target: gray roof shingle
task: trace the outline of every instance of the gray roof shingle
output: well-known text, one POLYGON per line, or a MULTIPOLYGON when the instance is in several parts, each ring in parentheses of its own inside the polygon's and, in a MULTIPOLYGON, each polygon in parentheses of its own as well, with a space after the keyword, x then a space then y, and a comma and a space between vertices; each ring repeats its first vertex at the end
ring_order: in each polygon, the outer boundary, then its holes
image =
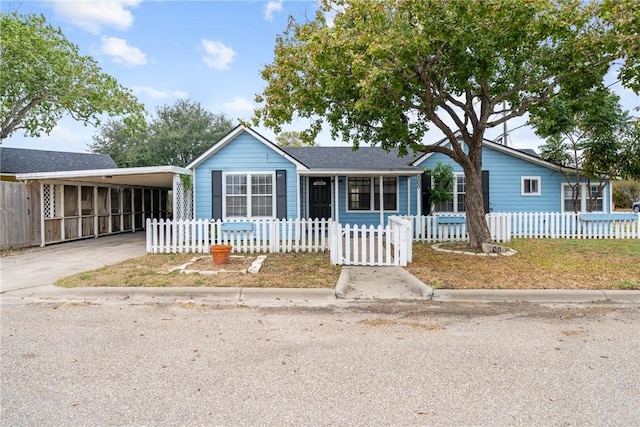
POLYGON ((7 174, 46 172, 103 169, 114 169, 118 167, 111 157, 105 154, 67 152, 14 148, 8 147, 0 147, 0 173, 7 174))
POLYGON ((361 147, 354 152, 351 147, 339 147, 323 146, 321 147, 279 147, 285 152, 306 166, 311 169, 336 170, 351 170, 355 171, 362 170, 414 170, 419 169, 407 164, 416 158, 409 156, 399 158, 397 148, 388 152, 379 147, 361 147))

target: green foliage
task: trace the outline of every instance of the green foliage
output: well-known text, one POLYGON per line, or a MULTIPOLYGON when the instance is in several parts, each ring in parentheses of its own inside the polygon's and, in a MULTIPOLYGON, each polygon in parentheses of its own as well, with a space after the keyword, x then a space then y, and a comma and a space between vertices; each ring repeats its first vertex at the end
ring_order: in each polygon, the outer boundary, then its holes
POLYGON ((144 126, 144 107, 129 90, 118 84, 114 78, 104 73, 93 58, 80 55, 77 47, 66 39, 61 30, 48 24, 42 15, 23 15, 13 12, 0 16, 2 59, 0 63, 0 92, 1 100, 0 111, 2 123, 0 141, 8 137, 18 130, 23 130, 26 136, 36 137, 50 133, 63 114, 68 114, 75 119, 90 125, 99 125, 101 115, 124 116, 123 122, 128 132, 132 133, 144 126))
MULTIPOLYGON (((432 206, 434 206, 444 202, 451 201, 453 198, 452 192, 454 181, 453 169, 451 165, 437 162, 433 170, 426 168, 425 172, 431 175, 433 185, 432 186, 430 196, 432 206)), ((429 214, 433 214, 432 210, 429 214)))
POLYGON ((312 141, 305 140, 301 132, 293 131, 284 131, 279 133, 276 137, 276 143, 278 146, 289 147, 316 146, 315 141, 311 140, 312 141))
MULTIPOLYGON (((637 130, 627 111, 623 111, 619 103, 619 97, 603 87, 599 87, 580 97, 568 97, 561 94, 546 104, 539 106, 532 111, 530 122, 536 130, 537 134, 548 139, 541 149, 541 158, 572 169, 572 172, 565 171, 569 184, 576 187, 583 177, 599 183, 599 194, 606 184, 607 180, 618 177, 629 178, 640 178, 639 160, 640 156, 640 145, 638 141, 637 130)), ((591 201, 595 201, 596 195, 590 194, 591 201)), ((576 202, 579 195, 576 191, 576 202)))
POLYGON ((274 61, 261 71, 268 86, 255 100, 262 105, 254 117, 254 124, 262 123, 278 132, 297 116, 310 121, 306 136, 315 137, 325 121, 329 125, 332 137, 351 142, 355 148, 365 142, 385 148, 397 147, 402 155, 412 151, 443 153, 460 164, 467 178, 467 214, 471 244, 487 241, 489 234, 484 217, 481 186, 482 144, 484 132, 547 102, 560 92, 575 97, 599 85, 613 61, 634 52, 633 43, 627 43, 628 49, 621 49, 617 39, 635 34, 625 19, 634 16, 633 0, 622 2, 619 8, 608 2, 608 16, 599 4, 574 0, 558 2, 549 0, 463 1, 435 0, 324 0, 322 8, 313 19, 299 23, 291 19, 287 30, 277 38, 274 61), (423 143, 423 138, 431 125, 436 126, 448 139, 450 146, 437 146, 423 143), (339 9, 332 23, 328 23, 325 14, 334 10, 339 9))
POLYGON ((628 209, 632 207, 632 203, 640 200, 640 182, 629 180, 624 181, 617 181, 613 183, 613 200, 614 204, 617 209, 628 209))
POLYGON ((93 138, 93 142, 89 147, 92 152, 109 154, 120 167, 131 167, 161 165, 171 165, 184 167, 229 132, 233 126, 232 122, 223 114, 213 114, 202 107, 199 102, 187 100, 179 100, 173 105, 164 105, 157 108, 156 115, 149 124, 146 131, 132 135, 128 134, 123 123, 116 121, 108 121, 93 138))

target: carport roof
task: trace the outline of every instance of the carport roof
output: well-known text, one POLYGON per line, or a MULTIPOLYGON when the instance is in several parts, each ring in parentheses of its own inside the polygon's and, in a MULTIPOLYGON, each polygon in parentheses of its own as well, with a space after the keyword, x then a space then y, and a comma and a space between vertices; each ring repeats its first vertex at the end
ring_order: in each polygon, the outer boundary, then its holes
POLYGON ((22 173, 16 175, 16 179, 22 181, 69 181, 81 183, 87 183, 99 185, 121 185, 164 188, 169 189, 173 189, 173 178, 175 174, 179 174, 192 175, 192 170, 174 166, 155 166, 153 167, 120 168, 53 172, 35 173, 22 173))

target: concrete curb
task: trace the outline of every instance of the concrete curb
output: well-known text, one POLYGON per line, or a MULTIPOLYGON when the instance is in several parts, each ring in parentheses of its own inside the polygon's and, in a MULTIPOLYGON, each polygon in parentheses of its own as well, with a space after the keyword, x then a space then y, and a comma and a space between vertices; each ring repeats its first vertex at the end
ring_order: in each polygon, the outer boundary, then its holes
MULTIPOLYGON (((2 294, 2 302, 31 300, 42 302, 61 302, 127 300, 139 302, 182 301, 200 301, 214 304, 233 305, 281 305, 324 306, 368 300, 344 298, 349 281, 348 274, 342 274, 335 289, 255 288, 230 287, 226 288, 198 288, 182 287, 178 288, 130 287, 126 288, 114 287, 61 288, 51 285, 12 291, 2 294)), ((607 290, 458 290, 432 289, 417 279, 410 284, 420 290, 422 298, 412 300, 422 302, 516 303, 583 304, 606 303, 640 305, 640 291, 607 290)), ((397 302, 397 299, 377 299, 378 302, 397 302)))
POLYGON ((549 290, 545 289, 537 290, 490 290, 486 289, 470 290, 452 290, 436 289, 433 294, 432 300, 442 302, 519 302, 542 303, 565 303, 569 304, 592 303, 607 303, 640 304, 640 291, 612 290, 549 290))
POLYGON ((427 285, 423 282, 407 271, 403 269, 404 273, 405 271, 404 277, 408 284, 414 288, 423 298, 428 299, 432 299, 434 293, 434 289, 427 285))
POLYGON ((342 268, 340 275, 336 284, 335 291, 335 297, 341 299, 345 299, 349 284, 351 280, 348 269, 342 268))

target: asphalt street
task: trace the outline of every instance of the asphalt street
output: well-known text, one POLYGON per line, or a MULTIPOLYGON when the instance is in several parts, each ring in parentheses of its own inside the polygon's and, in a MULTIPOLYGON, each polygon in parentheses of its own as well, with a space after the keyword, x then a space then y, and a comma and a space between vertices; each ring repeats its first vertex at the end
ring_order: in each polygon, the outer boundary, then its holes
POLYGON ((307 425, 448 425, 566 425, 627 426, 640 425, 640 308, 636 305, 596 304, 572 305, 539 305, 527 303, 384 302, 320 307, 255 307, 184 302, 133 304, 124 300, 97 303, 76 301, 2 304, 1 309, 1 426, 151 425, 155 426, 210 425, 307 425))

